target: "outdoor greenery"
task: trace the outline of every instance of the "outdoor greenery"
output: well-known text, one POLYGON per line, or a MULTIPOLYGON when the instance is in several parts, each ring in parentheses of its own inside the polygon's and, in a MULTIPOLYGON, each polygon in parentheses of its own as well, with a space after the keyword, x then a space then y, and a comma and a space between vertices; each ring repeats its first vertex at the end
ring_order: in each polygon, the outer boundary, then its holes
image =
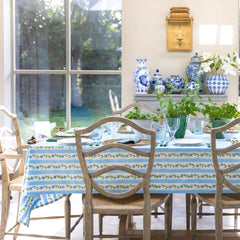
MULTIPOLYGON (((15 58, 16 69, 27 70, 65 70, 67 66, 66 59, 67 50, 66 41, 66 1, 35 0, 31 1, 25 0, 16 0, 15 9, 15 32, 16 60, 15 58)), ((73 0, 70 7, 71 43, 70 55, 71 67, 72 70, 117 70, 121 69, 121 10, 90 10, 97 1, 77 1, 73 0)), ((16 112, 23 119, 28 118, 54 121, 54 114, 66 118, 65 113, 66 108, 67 84, 69 80, 64 74, 16 74, 16 112)), ((110 88, 117 94, 121 103, 121 75, 87 74, 71 74, 71 101, 72 107, 79 107, 79 111, 90 109, 92 121, 106 115, 110 107, 108 95, 106 94, 110 88), (101 115, 96 116, 97 113, 101 115)), ((72 116, 73 119, 78 119, 80 115, 72 116)))

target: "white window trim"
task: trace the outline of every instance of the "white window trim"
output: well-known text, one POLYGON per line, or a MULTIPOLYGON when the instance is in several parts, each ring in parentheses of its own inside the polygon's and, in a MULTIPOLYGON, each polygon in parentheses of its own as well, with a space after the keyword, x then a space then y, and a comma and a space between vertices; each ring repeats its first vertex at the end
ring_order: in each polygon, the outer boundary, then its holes
MULTIPOLYGON (((11 26, 11 33, 9 30, 9 34, 5 34, 7 32, 5 31, 4 32, 5 40, 6 42, 0 45, 0 50, 4 49, 5 51, 3 55, 10 56, 8 60, 4 61, 6 65, 11 66, 3 72, 7 73, 8 77, 4 76, 4 78, 0 78, 5 80, 3 84, 8 88, 5 92, 7 96, 11 96, 9 100, 11 103, 11 108, 14 113, 15 111, 15 83, 14 79, 16 74, 62 74, 66 76, 66 115, 67 129, 71 128, 71 110, 70 106, 71 102, 71 74, 92 74, 109 75, 107 74, 116 75, 121 75, 123 70, 71 70, 70 51, 71 47, 71 43, 70 38, 71 38, 70 25, 70 0, 66 0, 67 7, 66 10, 66 55, 66 70, 16 70, 14 65, 15 61, 15 55, 14 47, 15 49, 14 38, 14 32, 15 26, 14 28, 15 21, 14 16, 15 18, 14 9, 15 9, 14 4, 14 0, 8 1, 10 0, 4 0, 3 4, 1 0, 0 6, 2 10, 1 15, 3 12, 8 13, 10 12, 8 24, 8 30, 11 26), (6 83, 7 80, 12 83, 9 89, 8 85, 6 83), (8 10, 1 6, 2 3, 6 8, 10 8, 8 10), (11 49, 13 49, 11 55, 9 54, 11 49), (4 46, 9 42, 9 46, 4 46)), ((0 17, 3 21, 6 17, 0 15, 0 17)), ((0 55, 0 61, 5 59, 0 55)), ((0 97, 0 103, 5 102, 0 97)), ((0 22, 0 27, 2 25, 0 22)), ((6 28, 1 28, 5 30, 6 28)))
POLYGON ((13 111, 13 104, 11 96, 12 83, 11 82, 11 43, 10 39, 11 34, 10 27, 11 27, 10 14, 11 10, 10 5, 10 1, 8 0, 4 0, 0 1, 0 29, 2 30, 2 34, 0 34, 0 84, 1 88, 0 97, 0 104, 6 106, 9 110, 13 111))

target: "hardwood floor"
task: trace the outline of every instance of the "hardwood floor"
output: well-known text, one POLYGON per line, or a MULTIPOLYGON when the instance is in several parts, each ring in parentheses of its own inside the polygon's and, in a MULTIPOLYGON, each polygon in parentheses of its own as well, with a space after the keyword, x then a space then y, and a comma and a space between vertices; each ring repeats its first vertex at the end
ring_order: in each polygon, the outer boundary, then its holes
MULTIPOLYGON (((180 240, 182 239, 187 240, 191 240, 191 232, 184 230, 186 228, 185 213, 185 194, 174 194, 173 201, 173 232, 172 232, 169 240, 180 240)), ((62 235, 64 234, 64 224, 62 219, 57 220, 31 221, 28 229, 26 226, 21 225, 20 231, 27 232, 36 233, 45 233, 49 235, 51 234, 62 235)), ((63 214, 64 209, 63 200, 61 200, 55 203, 33 211, 31 216, 47 215, 51 215, 59 213, 59 215, 63 214)), ((118 230, 118 217, 111 217, 107 216, 104 217, 103 232, 109 234, 117 234, 118 230)), ((72 210, 72 214, 78 214, 82 212, 81 198, 81 194, 76 194, 71 197, 72 210)), ((198 229, 214 229, 214 219, 211 215, 198 220, 198 229)), ((71 240, 84 240, 83 232, 82 221, 71 235, 71 240)), ((10 219, 8 226, 15 221, 15 214, 12 213, 16 211, 17 205, 17 195, 13 194, 13 200, 11 200, 10 219)), ((163 217, 159 216, 158 218, 152 218, 152 226, 153 232, 160 229, 162 230, 164 225, 163 217)), ((240 227, 240 217, 235 222, 233 217, 226 217, 224 223, 226 228, 240 227)), ((142 230, 142 222, 141 217, 134 217, 134 222, 136 222, 136 231, 142 230)), ((213 234, 201 234, 197 240, 214 240, 213 234)), ((233 240, 237 239, 240 240, 240 234, 229 234, 225 236, 224 240, 233 240)), ((98 233, 98 217, 96 216, 94 220, 95 228, 95 232, 98 233)), ((17 240, 30 240, 34 238, 18 237, 17 240)), ((4 240, 12 239, 12 236, 6 236, 4 240)), ((160 240, 164 238, 155 237, 151 238, 160 240)), ((212 212, 214 210, 208 207, 208 211, 212 212)))

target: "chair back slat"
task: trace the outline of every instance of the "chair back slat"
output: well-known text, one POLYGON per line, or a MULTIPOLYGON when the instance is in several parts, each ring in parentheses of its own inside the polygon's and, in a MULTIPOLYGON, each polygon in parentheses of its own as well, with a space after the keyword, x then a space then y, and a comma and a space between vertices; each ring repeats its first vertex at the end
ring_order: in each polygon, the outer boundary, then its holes
POLYGON ((137 106, 142 109, 144 109, 150 111, 150 113, 157 114, 161 113, 160 112, 160 111, 153 108, 147 104, 143 103, 135 102, 137 103, 132 103, 118 110, 114 111, 113 110, 113 115, 122 115, 123 113, 127 113, 128 111, 136 106, 137 106))
POLYGON ((240 143, 238 142, 226 147, 221 147, 217 146, 216 138, 216 134, 225 131, 229 130, 229 129, 234 127, 240 123, 240 118, 237 118, 228 123, 223 126, 211 129, 211 150, 213 163, 216 174, 217 185, 216 186, 216 191, 217 195, 221 194, 224 185, 229 189, 235 192, 236 192, 240 193, 240 187, 232 181, 230 180, 229 176, 234 173, 234 172, 239 170, 240 172, 240 163, 230 164, 230 167, 227 160, 224 163, 221 159, 221 155, 223 154, 227 154, 227 153, 236 149, 240 147, 240 143))
POLYGON ((112 112, 116 111, 120 109, 119 104, 118 98, 116 94, 110 89, 109 92, 109 98, 112 111, 112 112))
POLYGON ((24 164, 25 156, 23 148, 28 148, 25 146, 23 146, 23 141, 21 135, 20 126, 18 120, 17 115, 12 113, 8 110, 2 105, 0 105, 0 110, 4 115, 4 120, 8 123, 7 125, 9 126, 1 126, 0 131, 0 153, 2 164, 2 175, 5 170, 6 174, 12 173, 16 173, 18 170, 18 175, 23 175, 24 171, 24 164), (15 159, 15 164, 14 162, 13 164, 11 160, 11 166, 7 159, 15 159))
POLYGON ((105 196, 106 197, 113 199, 122 199, 127 198, 133 195, 143 187, 143 186, 142 182, 137 184, 133 188, 126 192, 122 193, 115 193, 107 191, 104 190, 106 189, 103 189, 100 185, 95 182, 91 183, 93 184, 93 188, 99 193, 105 196))
POLYGON ((144 178, 145 174, 134 170, 124 166, 119 165, 115 165, 113 166, 105 167, 105 168, 89 174, 91 178, 96 177, 97 177, 104 174, 115 170, 119 170, 124 171, 131 174, 136 176, 144 178))
POLYGON ((150 177, 153 165, 155 150, 156 135, 155 131, 146 129, 141 127, 134 123, 130 120, 123 117, 116 117, 114 116, 101 119, 89 127, 84 129, 76 129, 75 132, 76 143, 78 154, 79 160, 81 167, 84 179, 86 186, 86 194, 92 194, 93 190, 94 190, 107 197, 115 199, 120 199, 128 197, 141 190, 147 195, 146 190, 149 187, 150 177), (148 135, 150 139, 150 146, 143 150, 139 150, 134 146, 127 145, 119 143, 107 143, 103 146, 96 146, 95 149, 84 148, 82 144, 81 139, 82 134, 90 133, 93 130, 101 125, 105 124, 111 122, 120 122, 121 124, 125 124, 140 132, 148 135), (112 149, 115 151, 123 151, 129 154, 135 154, 138 158, 141 157, 145 160, 146 158, 146 163, 143 164, 146 165, 146 170, 132 169, 131 166, 118 163, 114 162, 115 161, 111 162, 111 158, 107 164, 99 164, 97 170, 89 169, 88 163, 92 162, 91 161, 91 156, 101 153, 106 153, 105 151, 110 154, 112 149), (136 184, 129 189, 124 192, 118 193, 112 192, 100 186, 96 179, 111 171, 118 171, 123 172, 127 174, 133 175, 137 179, 136 184))
POLYGON ((9 117, 10 122, 11 121, 13 129, 9 129, 11 128, 5 126, 1 127, 0 132, 2 138, 6 132, 7 133, 11 135, 16 137, 16 144, 15 149, 18 149, 17 152, 18 153, 22 154, 22 139, 20 130, 20 126, 18 120, 17 115, 12 113, 5 108, 4 106, 0 105, 0 111, 2 111, 5 115, 5 116, 9 117))
POLYGON ((237 164, 228 168, 223 169, 221 170, 223 174, 227 174, 237 170, 240 169, 240 163, 237 164))
POLYGON ((142 151, 138 149, 133 148, 127 145, 119 143, 110 143, 108 144, 103 146, 99 146, 101 147, 89 151, 84 153, 84 156, 87 157, 94 155, 109 149, 117 148, 126 150, 136 154, 138 154, 145 157, 149 157, 150 155, 150 153, 142 151))
POLYGON ((235 149, 239 148, 240 146, 240 142, 238 143, 237 143, 233 145, 220 149, 216 149, 216 154, 218 154, 218 155, 226 153, 234 150, 235 149))

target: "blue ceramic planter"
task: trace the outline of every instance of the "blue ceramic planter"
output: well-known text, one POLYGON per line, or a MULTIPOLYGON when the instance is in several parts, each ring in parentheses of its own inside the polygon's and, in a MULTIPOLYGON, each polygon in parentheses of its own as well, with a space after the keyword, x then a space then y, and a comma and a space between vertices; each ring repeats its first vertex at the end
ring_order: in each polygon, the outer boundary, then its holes
POLYGON ((225 94, 227 90, 229 85, 229 81, 225 74, 215 74, 214 75, 210 75, 207 80, 207 87, 208 89, 211 94, 219 95, 223 95, 225 94))

